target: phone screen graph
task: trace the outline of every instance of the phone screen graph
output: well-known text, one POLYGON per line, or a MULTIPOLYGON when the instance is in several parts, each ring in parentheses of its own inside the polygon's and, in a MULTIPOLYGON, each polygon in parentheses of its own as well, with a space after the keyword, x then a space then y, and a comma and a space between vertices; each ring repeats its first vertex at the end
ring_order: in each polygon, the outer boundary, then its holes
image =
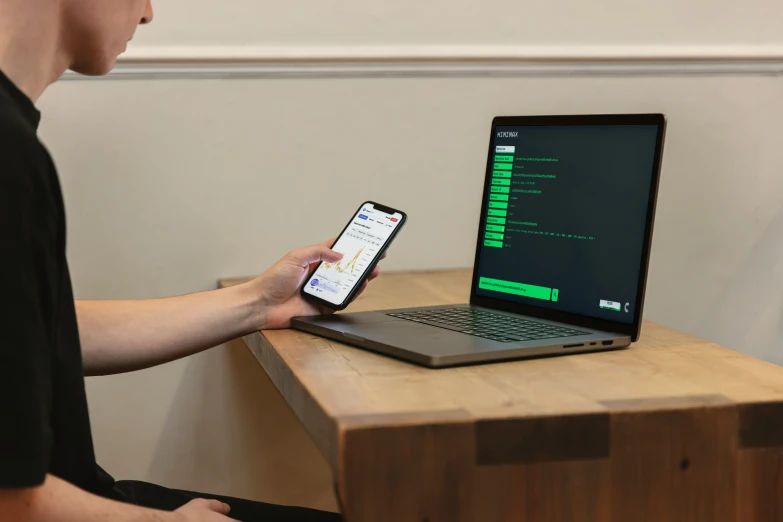
POLYGON ((367 203, 355 215, 344 232, 331 249, 344 255, 343 259, 337 262, 323 262, 307 282, 304 291, 336 305, 342 304, 372 265, 395 230, 403 222, 401 213, 388 214, 377 209, 371 204, 367 203))

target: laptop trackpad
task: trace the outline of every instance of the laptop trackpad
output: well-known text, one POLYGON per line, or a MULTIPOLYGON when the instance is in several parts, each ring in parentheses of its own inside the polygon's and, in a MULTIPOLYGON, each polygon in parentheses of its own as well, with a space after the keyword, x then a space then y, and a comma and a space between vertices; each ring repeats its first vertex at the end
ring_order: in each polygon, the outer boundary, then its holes
POLYGON ((343 330, 343 335, 348 343, 352 340, 357 341, 366 340, 430 355, 442 355, 445 350, 451 353, 468 353, 486 350, 488 346, 496 344, 485 339, 427 325, 420 324, 402 320, 359 325, 343 330))

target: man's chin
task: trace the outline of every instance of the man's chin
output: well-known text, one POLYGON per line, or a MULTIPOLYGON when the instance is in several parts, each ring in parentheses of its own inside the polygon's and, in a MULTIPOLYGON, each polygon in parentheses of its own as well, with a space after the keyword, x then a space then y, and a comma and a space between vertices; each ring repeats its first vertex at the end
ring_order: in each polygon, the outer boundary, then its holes
POLYGON ((104 76, 111 72, 116 64, 116 58, 112 59, 100 60, 89 60, 75 63, 69 68, 75 72, 87 76, 104 76))

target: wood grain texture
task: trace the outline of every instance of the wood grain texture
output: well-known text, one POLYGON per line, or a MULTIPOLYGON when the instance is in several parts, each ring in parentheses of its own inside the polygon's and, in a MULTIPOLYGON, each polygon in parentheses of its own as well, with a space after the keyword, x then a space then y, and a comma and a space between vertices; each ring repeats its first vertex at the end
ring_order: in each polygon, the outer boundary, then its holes
POLYGON ((783 447, 783 403, 777 402, 759 403, 743 404, 739 406, 740 430, 740 445, 744 448, 756 448, 783 447))
POLYGON ((540 462, 512 465, 484 467, 477 468, 472 503, 473 512, 471 520, 478 522, 611 522, 611 470, 608 460, 596 460, 540 462))
POLYGON ((469 499, 473 488, 474 460, 474 430, 469 417, 458 415, 453 418, 421 419, 416 423, 404 421, 396 425, 386 422, 375 425, 344 426, 341 435, 341 459, 338 471, 338 493, 343 502, 345 520, 352 521, 396 522, 403 520, 437 522, 458 522, 472 520, 469 499))
POLYGON ((625 412, 613 415, 611 469, 612 481, 613 521, 657 522, 663 520, 676 520, 726 522, 735 522, 734 494, 737 423, 735 409, 729 406, 703 408, 631 412, 625 412))
POLYGON ((607 458, 610 453, 610 415, 606 413, 580 415, 536 417, 523 419, 496 419, 476 421, 476 464, 481 465, 498 465, 515 463, 580 460, 607 458))
MULTIPOLYGON (((426 521, 445 520, 508 521, 625 521, 750 522, 782 521, 783 455, 783 369, 686 334, 646 321, 640 341, 627 350, 437 370, 430 370, 299 332, 272 331, 248 335, 245 340, 332 465, 348 521, 426 521)), ((469 295, 470 271, 454 271, 383 274, 352 307, 351 311, 467 302, 469 295)))
POLYGON ((737 492, 737 522, 783 522, 783 447, 772 448, 750 449, 739 451, 738 459, 737 492))

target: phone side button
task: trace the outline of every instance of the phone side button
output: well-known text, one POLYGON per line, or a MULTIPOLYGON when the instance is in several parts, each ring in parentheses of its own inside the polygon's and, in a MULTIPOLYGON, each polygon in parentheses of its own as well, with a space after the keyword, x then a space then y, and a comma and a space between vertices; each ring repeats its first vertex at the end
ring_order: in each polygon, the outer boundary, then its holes
POLYGON ((343 332, 342 335, 347 338, 356 341, 360 342, 364 342, 366 339, 362 337, 354 335, 349 333, 343 332))

